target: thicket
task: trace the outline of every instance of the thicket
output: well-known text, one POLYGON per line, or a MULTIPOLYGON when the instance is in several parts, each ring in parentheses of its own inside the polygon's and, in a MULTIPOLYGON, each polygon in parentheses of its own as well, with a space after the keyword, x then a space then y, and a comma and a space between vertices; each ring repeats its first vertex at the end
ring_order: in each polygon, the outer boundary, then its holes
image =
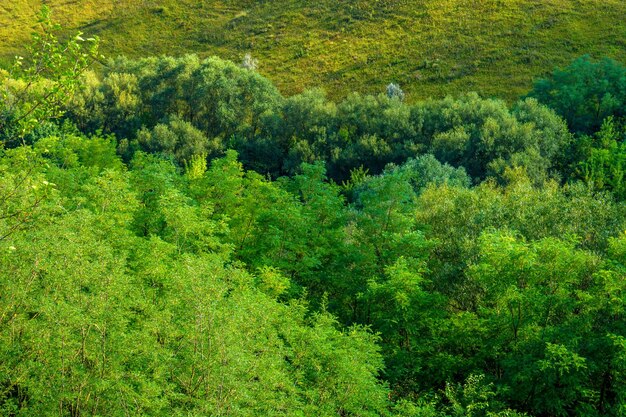
POLYGON ((256 72, 216 58, 201 60, 194 56, 112 60, 101 75, 83 71, 97 49, 86 50, 81 37, 59 43, 44 13, 44 34, 35 39, 34 57, 2 74, 0 177, 0 414, 10 416, 152 415, 173 416, 582 416, 622 416, 626 411, 626 234, 623 176, 624 132, 621 105, 603 108, 601 122, 595 106, 578 106, 575 117, 551 100, 588 85, 585 70, 606 87, 601 97, 619 97, 622 65, 611 61, 593 62, 585 58, 536 85, 530 96, 509 107, 502 101, 471 95, 406 104, 398 94, 352 95, 338 104, 327 100, 319 89, 286 98, 256 72))

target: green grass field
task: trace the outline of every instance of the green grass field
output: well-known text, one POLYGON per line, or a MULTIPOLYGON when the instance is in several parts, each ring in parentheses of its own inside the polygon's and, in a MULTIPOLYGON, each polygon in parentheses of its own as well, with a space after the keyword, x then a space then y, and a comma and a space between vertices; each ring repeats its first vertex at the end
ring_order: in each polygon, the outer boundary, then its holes
MULTIPOLYGON (((53 11, 53 18, 68 28, 101 37, 105 56, 123 54, 136 57, 157 54, 179 55, 192 51, 202 56, 215 55, 239 62, 247 51, 259 60, 259 71, 273 81, 286 94, 296 93, 310 87, 322 86, 332 98, 339 98, 352 91, 371 93, 381 92, 389 82, 400 83, 409 100, 474 90, 485 96, 496 96, 512 99, 528 91, 535 79, 583 54, 626 61, 626 1, 617 0, 254 0, 45 0, 53 11)), ((14 0, 0 5, 0 56, 5 61, 20 51, 35 26, 35 16, 42 0, 14 0)))

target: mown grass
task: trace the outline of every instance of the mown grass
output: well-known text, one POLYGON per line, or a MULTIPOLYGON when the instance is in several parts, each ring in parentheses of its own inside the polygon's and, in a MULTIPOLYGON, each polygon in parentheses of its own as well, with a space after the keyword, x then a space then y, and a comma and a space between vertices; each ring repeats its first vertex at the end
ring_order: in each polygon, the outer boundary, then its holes
MULTIPOLYGON (((217 55, 239 62, 247 51, 259 60, 259 71, 275 82, 284 93, 292 94, 314 86, 323 87, 331 97, 339 98, 352 91, 371 93, 381 92, 389 82, 398 82, 411 100, 472 90, 487 96, 496 96, 513 99, 531 89, 533 80, 583 54, 598 58, 606 56, 626 62, 626 2, 620 0, 281 0, 47 0, 55 18, 72 30, 81 30, 90 35, 100 35, 105 55, 144 56, 154 54, 180 54, 194 52, 202 56, 217 55)), ((34 16, 42 0, 15 0, 0 5, 0 56, 5 60, 19 51, 34 26, 34 16)))

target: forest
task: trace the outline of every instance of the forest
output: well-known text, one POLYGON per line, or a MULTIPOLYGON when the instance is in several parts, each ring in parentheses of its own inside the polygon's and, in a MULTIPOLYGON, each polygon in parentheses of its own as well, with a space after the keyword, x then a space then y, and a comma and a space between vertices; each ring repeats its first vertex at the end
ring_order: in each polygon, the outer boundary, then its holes
POLYGON ((80 33, 66 37, 44 7, 26 54, 0 70, 0 416, 120 416, 583 417, 626 416, 626 66, 618 61, 583 55, 537 82, 513 102, 468 92, 443 97, 410 101, 400 85, 391 83, 378 94, 352 93, 336 101, 318 87, 288 96, 258 72, 252 56, 241 62, 193 55, 102 58, 98 39, 80 33))

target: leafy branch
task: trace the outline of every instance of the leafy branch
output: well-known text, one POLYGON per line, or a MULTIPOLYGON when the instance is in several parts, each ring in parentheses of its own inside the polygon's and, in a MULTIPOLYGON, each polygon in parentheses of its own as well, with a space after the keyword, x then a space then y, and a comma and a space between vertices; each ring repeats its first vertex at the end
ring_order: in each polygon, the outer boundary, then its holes
POLYGON ((32 43, 27 47, 28 59, 18 56, 9 71, 0 72, 0 139, 5 145, 23 142, 24 137, 34 130, 37 126, 51 120, 57 119, 63 115, 65 105, 80 85, 83 72, 99 57, 98 53, 99 41, 97 37, 84 39, 81 31, 66 41, 61 41, 57 34, 63 28, 51 20, 49 8, 43 6, 38 17, 40 30, 32 34, 32 43))

